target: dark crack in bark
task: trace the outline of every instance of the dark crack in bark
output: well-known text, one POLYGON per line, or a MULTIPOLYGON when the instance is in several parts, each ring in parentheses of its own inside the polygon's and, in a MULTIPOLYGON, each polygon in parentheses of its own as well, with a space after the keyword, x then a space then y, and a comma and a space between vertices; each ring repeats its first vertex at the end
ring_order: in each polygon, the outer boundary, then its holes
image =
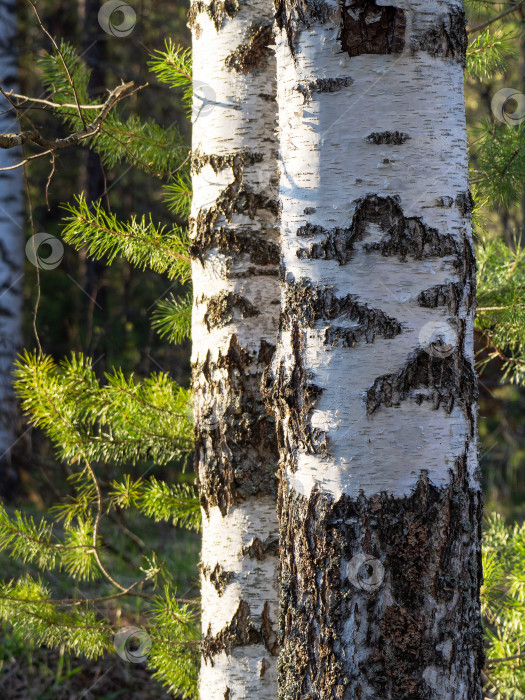
POLYGON ((432 56, 459 62, 462 66, 466 67, 466 54, 468 43, 466 29, 467 21, 464 11, 460 8, 454 8, 447 14, 441 15, 433 26, 411 39, 411 50, 413 54, 422 51, 426 51, 432 56))
POLYGON ((431 667, 440 678, 446 675, 465 689, 461 700, 481 700, 480 672, 484 662, 479 593, 481 581, 481 493, 472 488, 468 473, 466 453, 457 460, 449 486, 438 488, 422 474, 412 495, 400 499, 384 493, 369 498, 344 495, 334 502, 333 497, 315 490, 308 499, 288 489, 280 489, 281 561, 280 637, 283 645, 278 662, 280 700, 303 700, 307 698, 354 700, 365 697, 390 698, 398 700, 443 700, 427 681, 425 670, 431 667), (364 590, 350 580, 347 566, 353 557, 364 554, 382 563, 384 578, 372 589, 364 590))
POLYGON ((273 42, 273 30, 272 23, 267 22, 262 24, 256 24, 251 27, 248 32, 248 39, 234 50, 226 59, 225 63, 227 68, 243 74, 248 74, 265 65, 272 52, 270 47, 273 42))
POLYGON ((399 7, 379 5, 373 0, 341 0, 340 8, 341 24, 339 37, 342 49, 351 57, 367 54, 393 54, 402 53, 405 43, 406 18, 403 10, 399 7))
POLYGON ((232 334, 226 354, 220 352, 216 362, 212 361, 209 352, 205 362, 193 365, 193 391, 200 399, 195 403, 203 408, 195 423, 195 469, 198 475, 201 504, 207 514, 211 506, 218 506, 224 516, 232 506, 253 496, 276 495, 276 475, 278 456, 276 443, 274 418, 268 414, 264 405, 260 387, 263 372, 271 361, 274 349, 270 343, 262 339, 257 352, 248 352, 239 342, 237 336, 232 334), (259 465, 257 469, 252 469, 254 464, 259 465))

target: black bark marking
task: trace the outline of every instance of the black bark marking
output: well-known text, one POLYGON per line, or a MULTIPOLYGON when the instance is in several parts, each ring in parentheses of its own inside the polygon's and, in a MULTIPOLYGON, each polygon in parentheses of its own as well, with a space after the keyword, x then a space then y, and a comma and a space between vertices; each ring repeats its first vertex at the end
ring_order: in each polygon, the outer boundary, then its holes
POLYGON ((201 567, 202 575, 209 580, 214 587, 220 597, 222 596, 227 586, 234 575, 233 572, 224 571, 221 565, 218 562, 213 569, 209 566, 201 567))
MULTIPOLYGON (((290 429, 287 436, 294 442, 287 443, 285 454, 293 455, 299 446, 311 454, 327 454, 327 443, 325 434, 318 429, 311 426, 310 415, 322 392, 321 388, 312 383, 312 373, 306 370, 303 363, 304 341, 304 332, 301 331, 297 322, 293 322, 291 328, 292 352, 293 361, 291 369, 287 370, 283 359, 277 367, 269 366, 263 376, 263 398, 266 402, 267 409, 270 414, 285 415, 290 416, 290 429)), ((277 440, 282 451, 284 447, 284 437, 280 428, 277 432, 277 440)))
POLYGON ((406 142, 411 137, 407 134, 399 131, 386 131, 382 132, 373 132, 365 138, 367 142, 377 145, 400 145, 406 142))
MULTIPOLYGON (((190 255, 204 263, 205 253, 216 248, 221 254, 229 254, 232 258, 236 258, 240 255, 247 254, 254 265, 278 267, 280 260, 280 249, 278 244, 259 236, 255 236, 252 229, 244 230, 240 227, 232 228, 220 226, 209 229, 203 227, 198 230, 197 235, 193 238, 189 249, 190 255)), ((248 268, 242 276, 247 277, 253 274, 263 274, 265 271, 257 271, 253 268, 248 268)), ((273 269, 272 274, 277 275, 277 269, 273 269)))
MULTIPOLYGON (((424 401, 431 401, 435 411, 441 407, 448 413, 451 412, 456 402, 466 413, 471 423, 471 407, 478 395, 478 387, 476 375, 471 364, 463 355, 460 349, 456 348, 447 357, 431 356, 432 348, 425 350, 420 348, 411 353, 404 367, 398 372, 378 377, 367 392, 366 401, 368 416, 374 413, 382 407, 398 406, 410 397, 419 405, 424 401), (417 391, 421 389, 428 391, 417 391)), ((442 349, 444 354, 449 353, 448 346, 438 344, 434 349, 437 356, 442 349)))
POLYGON ((341 19, 340 39, 342 48, 351 57, 367 54, 394 54, 402 52, 405 44, 406 19, 404 12, 400 7, 377 5, 375 0, 342 0, 340 9, 341 19))
POLYGON ((225 252, 239 253, 248 252, 253 263, 258 264, 277 264, 280 255, 277 243, 273 243, 261 236, 255 236, 252 230, 247 230, 245 235, 241 229, 235 231, 223 225, 222 220, 230 224, 235 214, 247 215, 252 221, 260 211, 267 210, 274 217, 278 216, 279 209, 277 201, 260 192, 255 192, 244 184, 244 167, 260 161, 262 157, 255 153, 241 153, 221 156, 204 156, 198 153, 195 158, 193 168, 197 172, 208 162, 216 172, 225 167, 231 167, 234 179, 218 196, 212 207, 198 212, 197 217, 190 220, 192 232, 190 254, 204 263, 204 252, 218 246, 225 252))
POLYGON ((287 36, 289 46, 292 56, 295 52, 295 42, 298 34, 302 28, 308 28, 314 23, 324 24, 330 18, 333 13, 333 7, 323 0, 275 0, 275 4, 276 12, 275 16, 278 28, 285 31, 287 36))
POLYGON ((278 649, 277 635, 273 629, 269 614, 269 605, 266 601, 261 618, 261 627, 256 626, 251 616, 247 601, 241 600, 237 610, 230 623, 213 637, 210 624, 207 634, 201 641, 201 652, 205 661, 210 661, 213 666, 213 657, 223 651, 230 655, 233 648, 263 643, 272 655, 276 655, 278 649))
POLYGON ((381 310, 372 308, 360 303, 355 295, 348 295, 338 298, 330 286, 322 287, 313 284, 307 279, 294 280, 290 273, 285 285, 283 309, 281 319, 284 328, 289 328, 297 322, 306 327, 312 327, 320 320, 347 320, 358 323, 358 326, 350 328, 329 326, 325 331, 325 343, 332 345, 342 342, 346 346, 352 346, 363 339, 368 343, 374 342, 375 337, 393 338, 402 332, 401 324, 395 319, 388 316, 381 310))
POLYGON ((335 93, 350 85, 355 81, 350 77, 340 77, 338 78, 320 78, 314 81, 311 81, 304 85, 299 84, 295 89, 303 95, 305 102, 311 100, 314 94, 324 92, 335 93))
POLYGON ((461 214, 465 217, 469 217, 474 209, 475 203, 473 199, 471 191, 467 190, 466 192, 463 192, 457 195, 455 202, 461 214))
POLYGON ((264 161, 264 155, 256 152, 246 151, 238 153, 222 154, 204 154, 198 149, 192 153, 192 172, 199 174, 206 165, 210 165, 216 174, 226 167, 233 169, 237 169, 243 166, 249 166, 264 161))
POLYGON ((240 3, 236 0, 213 0, 209 4, 201 0, 197 0, 192 3, 188 13, 188 26, 197 32, 197 18, 199 14, 204 13, 212 20, 217 31, 221 30, 225 17, 232 19, 236 16, 240 8, 240 3))
POLYGON ((444 58, 459 62, 464 68, 466 64, 466 54, 468 43, 466 28, 467 22, 465 14, 461 8, 454 8, 449 13, 438 17, 435 25, 411 39, 411 50, 413 54, 422 51, 428 52, 431 56, 444 58))
POLYGON ((257 537, 255 537, 250 544, 243 547, 242 551, 242 555, 257 559, 258 561, 262 561, 269 555, 277 555, 279 542, 277 537, 271 536, 264 541, 262 541, 257 537))
POLYGON ((463 260, 463 253, 459 256, 459 246, 450 234, 440 234, 438 230, 425 224, 421 217, 405 217, 398 197, 381 197, 373 193, 357 201, 351 226, 346 228, 326 229, 320 226, 307 223, 297 230, 297 236, 308 238, 324 234, 324 240, 310 244, 309 248, 299 248, 296 253, 298 258, 337 260, 341 266, 351 260, 356 242, 364 241, 369 223, 377 225, 387 234, 379 242, 363 244, 365 251, 378 251, 384 256, 397 256, 403 261, 409 256, 417 260, 433 257, 455 256, 459 260, 463 260))
POLYGON ((203 319, 208 331, 214 328, 219 328, 229 324, 234 320, 234 315, 235 309, 239 311, 243 319, 260 315, 260 311, 246 298, 238 294, 231 292, 221 292, 221 293, 208 299, 207 309, 203 319))
POLYGON ((260 386, 262 374, 271 360, 274 347, 262 339, 258 352, 250 352, 241 346, 236 335, 232 334, 226 354, 220 353, 216 363, 212 362, 209 352, 205 362, 193 366, 194 392, 198 398, 196 405, 202 405, 202 412, 195 424, 195 470, 198 475, 201 504, 207 514, 211 506, 218 506, 224 517, 232 505, 257 495, 276 496, 276 472, 278 458, 274 419, 267 412, 263 403, 260 386), (253 469, 253 464, 260 465, 257 469, 253 469))
POLYGON ((481 696, 480 672, 484 661, 479 594, 481 579, 481 494, 470 485, 467 467, 466 452, 457 461, 449 486, 439 488, 430 483, 423 472, 412 495, 399 499, 385 493, 368 498, 343 495, 338 501, 316 490, 308 499, 284 488, 280 491, 281 554, 281 593, 279 623, 282 648, 278 663, 280 700, 303 700, 307 698, 354 700, 365 696, 401 700, 442 700, 423 678, 424 669, 436 666, 439 675, 449 676, 466 688, 461 700, 479 700, 481 696), (384 579, 377 591, 362 591, 347 578, 346 565, 353 557, 363 553, 379 560, 384 565, 384 579))
POLYGON ((425 290, 421 291, 417 299, 419 305, 426 308, 434 308, 446 306, 452 314, 456 314, 463 295, 463 288, 461 284, 457 282, 444 283, 446 284, 437 285, 425 290))
POLYGON ((247 74, 252 72, 266 64, 268 58, 272 53, 270 46, 273 41, 273 32, 272 23, 265 23, 263 24, 256 24, 251 27, 248 33, 248 40, 237 48, 227 57, 225 62, 227 67, 240 73, 247 74))

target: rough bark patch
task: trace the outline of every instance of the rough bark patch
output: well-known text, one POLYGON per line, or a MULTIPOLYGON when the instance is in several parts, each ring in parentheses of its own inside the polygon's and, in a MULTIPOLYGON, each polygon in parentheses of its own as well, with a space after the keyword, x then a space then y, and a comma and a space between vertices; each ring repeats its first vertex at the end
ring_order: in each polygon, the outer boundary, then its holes
POLYGON ((381 310, 372 308, 360 303, 355 295, 348 295, 338 298, 330 286, 323 287, 313 284, 307 279, 294 280, 290 272, 285 285, 282 318, 283 328, 290 328, 293 323, 298 322, 303 326, 312 327, 320 320, 348 320, 359 325, 351 328, 336 328, 329 326, 325 333, 325 343, 334 345, 341 339, 345 345, 353 345, 362 339, 371 344, 378 335, 387 338, 392 338, 402 332, 401 324, 395 319, 388 316, 381 310))
POLYGON ((278 458, 274 419, 266 411, 260 389, 261 377, 272 357, 274 347, 262 339, 258 353, 248 352, 239 342, 237 336, 233 333, 226 353, 220 353, 216 362, 212 362, 210 352, 204 362, 195 364, 193 368, 193 388, 197 398, 195 405, 203 407, 195 425, 195 469, 198 475, 201 504, 206 513, 213 506, 218 506, 225 516, 231 506, 253 496, 260 495, 276 495, 276 472, 278 458))
POLYGON ((463 688, 461 700, 481 700, 480 672, 483 658, 479 595, 481 579, 480 528, 482 510, 480 493, 470 488, 465 455, 457 463, 449 487, 437 488, 422 474, 412 495, 398 499, 384 493, 370 498, 343 496, 335 502, 332 496, 315 491, 308 499, 285 489, 280 495, 281 563, 280 635, 283 647, 278 661, 279 679, 279 700, 386 698, 398 700, 443 700, 429 684, 423 672, 434 669, 438 678, 448 677, 451 688, 463 688), (382 563, 384 577, 371 591, 350 580, 348 562, 363 554, 382 563))
POLYGON ((365 138, 367 142, 377 145, 400 145, 406 142, 411 137, 407 134, 399 131, 386 131, 382 132, 373 132, 365 138))
POLYGON ((457 349, 445 357, 434 357, 430 353, 449 352, 447 345, 437 345, 427 350, 419 349, 413 352, 403 368, 398 372, 378 377, 368 390, 366 398, 367 411, 369 415, 375 412, 382 406, 398 406, 410 397, 419 405, 424 401, 430 401, 436 410, 441 407, 450 414, 456 402, 469 416, 472 404, 478 395, 477 378, 470 362, 465 359, 461 351, 457 349))
POLYGON ((311 382, 312 377, 310 372, 305 369, 303 362, 303 357, 305 338, 297 322, 292 322, 291 327, 292 355, 291 367, 287 368, 283 359, 277 367, 268 367, 263 376, 263 396, 270 414, 285 415, 290 416, 290 428, 287 432, 291 442, 284 443, 284 437, 281 430, 277 430, 277 438, 281 454, 291 456, 299 446, 312 454, 325 454, 327 450, 326 436, 322 431, 311 426, 310 415, 318 400, 323 390, 311 382))
POLYGON ((466 31, 466 16, 462 9, 456 7, 448 14, 441 15, 433 26, 411 39, 411 50, 413 54, 421 51, 425 51, 434 56, 459 62, 464 68, 466 64, 466 54, 468 43, 466 31))
POLYGON ((188 26, 190 29, 197 30, 197 18, 199 14, 204 13, 212 20, 217 31, 221 29, 224 19, 227 17, 231 19, 235 17, 240 8, 240 3, 236 0, 212 0, 211 4, 200 0, 196 0, 192 4, 188 13, 188 26))
POLYGON ((243 547, 242 551, 242 555, 257 559, 258 561, 262 561, 269 555, 278 555, 278 538, 269 536, 265 541, 261 541, 258 537, 255 537, 250 544, 243 547))
POLYGON ((438 230, 427 225, 421 217, 405 217, 399 199, 395 197, 381 197, 375 194, 371 194, 357 201, 351 226, 346 228, 336 228, 329 230, 319 226, 307 223, 296 231, 298 236, 308 238, 323 234, 325 239, 310 244, 308 248, 299 248, 296 253, 298 258, 336 260, 343 266, 351 259, 356 243, 365 240, 368 225, 374 224, 380 227, 386 234, 380 241, 362 245, 366 251, 378 251, 384 256, 398 256, 402 261, 409 257, 417 260, 427 258, 453 256, 462 263, 464 259, 463 254, 454 238, 448 234, 440 234, 438 230))
POLYGON ((474 209, 475 204, 470 189, 465 192, 461 193, 457 195, 455 202, 461 214, 465 217, 469 217, 474 209))
POLYGON ((421 291, 417 299, 419 305, 426 308, 434 308, 446 306, 452 314, 456 314, 463 294, 462 284, 455 282, 451 282, 440 285, 436 285, 428 289, 421 291))
POLYGON ((314 23, 324 24, 330 18, 333 13, 333 8, 323 0, 275 0, 275 4, 276 12, 275 16, 278 27, 286 32, 289 46, 292 56, 295 52, 295 42, 298 34, 302 28, 308 28, 314 23))
POLYGON ((234 169, 242 166, 251 165, 262 162, 264 158, 263 154, 249 151, 245 151, 240 153, 222 154, 204 154, 198 149, 192 153, 192 172, 199 174, 205 166, 209 164, 216 174, 221 170, 226 167, 234 169))
POLYGON ((231 292, 221 292, 221 293, 207 299, 207 308, 203 320, 209 332, 214 328, 219 328, 225 326, 234 321, 235 309, 239 312, 242 318, 247 318, 260 315, 260 311, 246 298, 238 294, 231 292))
POLYGON ((201 566, 201 572, 204 578, 208 579, 214 587, 219 596, 222 596, 227 586, 234 575, 233 572, 224 571, 221 565, 218 562, 213 569, 209 566, 201 566))
MULTIPOLYGON (((280 249, 278 244, 260 236, 254 235, 253 229, 246 227, 244 231, 240 226, 233 228, 222 226, 209 227, 203 226, 198 229, 196 234, 193 238, 189 249, 191 257, 199 259, 203 263, 207 252, 214 249, 223 254, 227 254, 234 259, 243 254, 249 255, 250 261, 256 265, 278 267, 280 260, 280 249)), ((248 268, 243 276, 247 277, 256 273, 254 269, 248 268)), ((277 269, 273 269, 273 274, 277 275, 277 269)), ((278 233, 276 229, 275 238, 277 239, 278 233)))
POLYGON ((227 68, 234 70, 239 73, 248 74, 265 65, 268 57, 273 53, 270 47, 273 41, 273 30, 271 22, 252 26, 248 33, 248 40, 243 43, 228 56, 225 61, 227 68))
POLYGON ((311 100, 314 94, 325 92, 332 93, 337 92, 352 84, 355 81, 350 77, 341 77, 337 78, 321 78, 311 81, 306 84, 299 84, 295 89, 303 95, 305 102, 311 100))
POLYGON ((213 666, 213 657, 224 651, 230 655, 233 648, 263 643, 272 655, 276 655, 278 650, 277 635, 273 628, 269 614, 269 605, 266 601, 261 618, 260 628, 255 624, 250 614, 250 608, 247 602, 241 599, 237 610, 229 624, 222 629, 217 635, 212 635, 210 626, 206 635, 201 642, 201 652, 205 661, 210 661, 213 666))
POLYGON ((342 0, 340 9, 341 19, 340 39, 342 48, 351 57, 367 54, 394 54, 402 52, 405 44, 406 19, 404 11, 398 7, 378 5, 374 0, 342 0))

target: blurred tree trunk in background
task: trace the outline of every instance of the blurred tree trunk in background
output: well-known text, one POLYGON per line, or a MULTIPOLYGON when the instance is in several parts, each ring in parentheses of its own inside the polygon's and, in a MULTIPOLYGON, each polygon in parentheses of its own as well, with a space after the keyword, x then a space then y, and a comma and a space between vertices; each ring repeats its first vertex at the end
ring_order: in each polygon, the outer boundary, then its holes
MULTIPOLYGON (((21 348, 24 251, 24 225, 23 170, 19 168, 0 172, 0 491, 7 493, 16 480, 16 473, 11 464, 11 454, 17 435, 18 413, 12 389, 12 373, 14 359, 21 348)), ((0 80, 4 90, 18 92, 18 53, 15 42, 17 30, 16 13, 16 0, 0 0, 0 80)), ((13 133, 19 130, 15 112, 9 109, 9 102, 0 95, 0 133, 13 133)), ((13 150, 0 150, 0 168, 10 167, 19 159, 20 153, 13 150)))
POLYGON ((193 206, 190 226, 194 295, 193 326, 193 376, 196 462, 203 515, 202 596, 203 657, 200 680, 200 697, 210 700, 275 699, 277 693, 275 659, 277 651, 277 546, 276 481, 277 447, 273 419, 267 415, 261 395, 261 378, 273 354, 279 316, 277 174, 275 66, 272 48, 273 0, 219 3, 194 1, 189 14, 193 35, 194 122, 193 127, 193 206))
POLYGON ((481 578, 481 494, 477 450, 477 380, 473 364, 473 320, 475 301, 475 264, 471 238, 463 78, 467 40, 462 6, 453 0, 441 5, 426 0, 395 5, 354 2, 295 3, 278 1, 277 74, 280 139, 280 196, 284 286, 280 335, 267 388, 277 415, 281 454, 280 490, 282 650, 279 665, 279 699, 480 700, 481 692, 482 638, 479 597, 481 578))
MULTIPOLYGON (((103 0, 79 0, 79 14, 80 36, 84 52, 84 58, 92 71, 89 90, 91 96, 102 101, 106 94, 106 79, 104 67, 106 42, 108 38, 99 25, 98 14, 103 0)), ((92 259, 82 253, 84 266, 83 287, 85 294, 83 299, 85 311, 84 327, 86 352, 91 355, 91 345, 93 338, 93 325, 96 305, 104 314, 105 304, 105 289, 104 291, 106 265, 101 261, 92 259)), ((87 201, 92 202, 101 199, 104 203, 106 186, 103 167, 100 155, 88 148, 83 155, 85 162, 80 174, 80 189, 85 195, 87 201)), ((105 365, 103 358, 98 371, 102 371, 105 365)))

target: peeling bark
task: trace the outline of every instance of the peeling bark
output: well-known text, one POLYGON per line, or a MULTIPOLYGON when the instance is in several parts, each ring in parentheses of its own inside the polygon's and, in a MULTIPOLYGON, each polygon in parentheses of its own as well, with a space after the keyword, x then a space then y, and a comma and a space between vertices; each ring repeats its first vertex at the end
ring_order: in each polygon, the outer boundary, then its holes
POLYGON ((276 51, 281 159, 279 191, 282 239, 282 315, 276 351, 264 381, 267 406, 276 419, 280 456, 279 507, 281 568, 279 700, 480 700, 483 651, 479 601, 481 497, 476 425, 477 379, 474 371, 473 312, 475 304, 475 264, 471 235, 463 87, 464 21, 458 3, 401 2, 280 0, 276 3, 278 27, 276 51), (338 86, 336 91, 310 89, 320 78, 338 86), (352 76, 348 85, 336 81, 352 76))
POLYGON ((277 693, 276 672, 277 635, 273 628, 277 615, 277 556, 276 471, 278 458, 274 419, 266 412, 261 393, 261 377, 273 357, 279 315, 277 166, 275 58, 271 49, 272 0, 232 2, 206 2, 194 1, 189 14, 194 40, 194 80, 211 86, 216 96, 212 108, 199 112, 193 127, 192 179, 194 195, 190 223, 190 248, 194 294, 192 327, 193 349, 192 356, 195 429, 195 460, 203 518, 201 579, 202 597, 202 659, 199 686, 200 697, 210 700, 274 699, 277 693))

